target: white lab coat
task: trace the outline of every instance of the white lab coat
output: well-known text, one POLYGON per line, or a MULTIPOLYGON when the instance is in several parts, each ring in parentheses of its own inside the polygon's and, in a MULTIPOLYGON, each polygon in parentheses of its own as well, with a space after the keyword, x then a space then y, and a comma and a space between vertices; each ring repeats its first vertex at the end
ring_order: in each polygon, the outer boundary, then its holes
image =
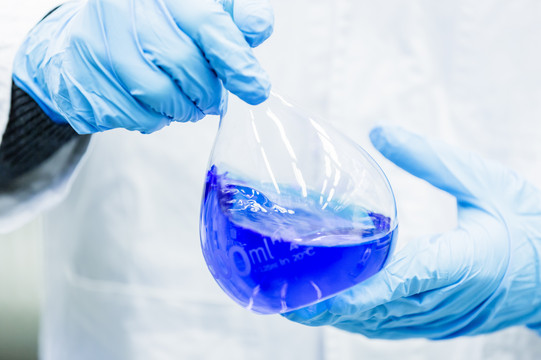
MULTIPOLYGON (((66 200, 45 216, 45 287, 41 339, 41 357, 46 360, 233 359, 533 359, 541 358, 541 337, 521 326, 489 335, 435 342, 424 340, 385 341, 369 339, 330 328, 307 328, 276 316, 257 316, 239 307, 224 295, 209 275, 199 248, 198 226, 201 192, 208 158, 217 127, 217 118, 209 118, 196 124, 175 124, 155 134, 143 135, 120 130, 94 135, 93 148, 66 200)), ((452 228, 457 223, 453 198, 404 173, 379 156, 368 143, 367 132, 374 124, 398 124, 428 136, 435 137, 499 160, 541 187, 541 21, 541 3, 513 1, 427 1, 275 0, 276 30, 272 38, 257 51, 278 92, 334 123, 373 154, 384 168, 396 193, 401 228, 399 246, 416 236, 452 228)))
MULTIPOLYGON (((50 208, 64 199, 79 169, 90 139, 89 137, 82 137, 70 142, 51 157, 43 164, 28 174, 9 192, 0 192, 0 234, 7 233, 16 229, 34 218, 46 209, 50 208)), ((58 0, 37 1, 33 0, 11 1, 9 7, 3 6, 0 12, 0 141, 7 125, 9 115, 12 75, 12 65, 15 54, 26 33, 49 11, 56 5, 58 0)))

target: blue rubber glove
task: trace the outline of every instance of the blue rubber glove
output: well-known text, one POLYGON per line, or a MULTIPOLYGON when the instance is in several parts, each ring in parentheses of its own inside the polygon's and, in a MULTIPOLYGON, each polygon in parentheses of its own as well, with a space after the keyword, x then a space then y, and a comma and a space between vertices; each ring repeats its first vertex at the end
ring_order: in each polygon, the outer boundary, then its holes
POLYGON ((89 0, 64 4, 38 24, 30 33, 15 57, 13 75, 15 83, 32 96, 55 122, 69 122, 78 133, 91 133, 116 128, 123 128, 148 133, 158 130, 172 121, 196 121, 208 114, 223 114, 226 105, 227 89, 250 104, 257 104, 266 99, 270 90, 270 81, 254 56, 251 47, 260 44, 273 32, 273 12, 267 0, 136 0, 89 0))
POLYGON ((493 162, 484 160, 473 154, 455 149, 443 144, 428 140, 398 128, 376 128, 371 133, 371 139, 376 148, 387 158, 405 170, 456 197, 458 210, 458 227, 452 231, 418 239, 407 244, 392 257, 388 266, 368 280, 323 302, 284 315, 291 320, 312 326, 329 325, 374 338, 398 339, 416 337, 439 339, 492 332, 512 325, 527 325, 535 329, 541 329, 541 192, 511 171, 493 162))

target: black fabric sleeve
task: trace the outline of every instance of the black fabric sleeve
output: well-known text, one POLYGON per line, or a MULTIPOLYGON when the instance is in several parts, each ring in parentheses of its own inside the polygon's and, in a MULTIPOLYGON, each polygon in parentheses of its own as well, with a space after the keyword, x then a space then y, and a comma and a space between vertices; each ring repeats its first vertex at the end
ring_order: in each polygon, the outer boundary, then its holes
POLYGON ((8 123, 0 144, 0 190, 5 188, 16 179, 34 169, 50 157, 65 144, 78 135, 68 124, 58 124, 52 121, 32 98, 12 82, 11 104, 8 123))

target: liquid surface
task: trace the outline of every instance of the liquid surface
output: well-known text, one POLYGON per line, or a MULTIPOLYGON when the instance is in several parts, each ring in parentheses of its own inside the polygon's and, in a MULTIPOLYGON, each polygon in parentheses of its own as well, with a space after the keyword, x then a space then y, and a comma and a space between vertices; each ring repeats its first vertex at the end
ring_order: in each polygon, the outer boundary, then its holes
POLYGON ((361 221, 355 222, 330 212, 311 212, 301 207, 285 207, 272 202, 262 193, 250 187, 228 178, 227 173, 218 175, 216 167, 208 172, 201 216, 201 237, 203 253, 210 271, 223 290, 239 304, 255 312, 268 314, 290 311, 327 298, 368 278, 380 270, 389 256, 397 228, 391 229, 390 218, 356 208, 356 216, 362 211, 361 221))

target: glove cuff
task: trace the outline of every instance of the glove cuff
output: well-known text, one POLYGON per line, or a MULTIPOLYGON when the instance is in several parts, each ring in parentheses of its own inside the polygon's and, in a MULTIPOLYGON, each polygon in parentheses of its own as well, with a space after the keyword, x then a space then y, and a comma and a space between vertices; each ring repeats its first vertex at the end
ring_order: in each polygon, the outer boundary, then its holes
POLYGON ((15 57, 13 65, 13 82, 34 100, 51 120, 57 123, 68 123, 62 115, 58 113, 51 99, 50 81, 44 77, 44 72, 36 70, 46 67, 50 59, 50 40, 58 38, 57 30, 59 23, 66 21, 67 16, 66 13, 74 13, 77 3, 66 3, 68 4, 58 6, 47 13, 36 25, 30 32, 20 47, 15 57))

